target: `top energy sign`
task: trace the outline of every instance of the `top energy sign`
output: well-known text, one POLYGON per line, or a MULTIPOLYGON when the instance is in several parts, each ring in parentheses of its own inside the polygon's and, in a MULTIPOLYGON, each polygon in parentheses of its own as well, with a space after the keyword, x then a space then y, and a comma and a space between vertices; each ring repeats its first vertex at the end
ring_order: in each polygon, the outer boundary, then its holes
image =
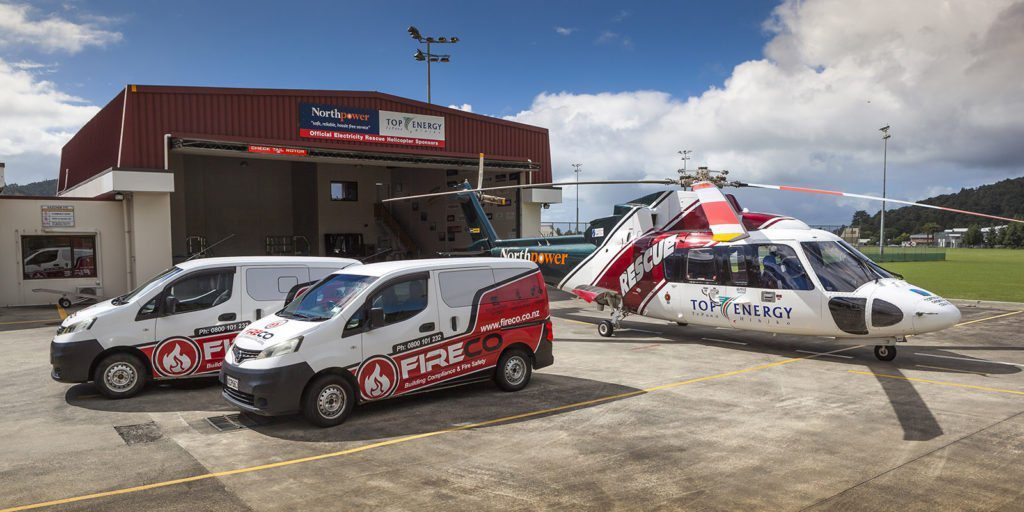
POLYGON ((385 111, 369 110, 330 105, 300 103, 299 136, 306 138, 359 142, 421 146, 441 148, 445 147, 445 117, 385 111))

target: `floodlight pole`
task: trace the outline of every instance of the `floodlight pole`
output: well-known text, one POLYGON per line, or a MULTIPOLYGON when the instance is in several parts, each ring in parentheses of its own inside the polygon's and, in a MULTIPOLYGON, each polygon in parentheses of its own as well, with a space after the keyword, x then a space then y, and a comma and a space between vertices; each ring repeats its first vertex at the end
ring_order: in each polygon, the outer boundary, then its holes
POLYGON ((574 174, 575 172, 577 186, 576 187, 576 218, 574 230, 578 233, 579 231, 579 190, 580 188, 578 184, 579 182, 579 174, 581 171, 580 169, 582 165, 581 163, 575 163, 571 165, 574 167, 574 174))
POLYGON ((431 55, 430 47, 431 43, 428 41, 426 42, 427 52, 427 84, 428 100, 428 104, 432 104, 431 97, 431 55))
POLYGON ((883 145, 883 183, 882 202, 880 218, 880 225, 879 248, 880 255, 884 255, 885 239, 885 218, 886 204, 885 200, 886 196, 887 170, 887 141, 891 136, 889 132, 890 126, 887 125, 879 129, 882 133, 883 145))
POLYGON ((431 45, 434 43, 440 43, 453 44, 459 41, 459 37, 440 37, 436 38, 432 37, 424 37, 415 26, 410 26, 407 31, 412 38, 422 44, 426 44, 426 52, 425 56, 420 49, 414 54, 414 58, 420 61, 425 60, 427 65, 427 96, 428 104, 432 104, 431 61, 445 62, 449 62, 450 55, 434 55, 431 51, 431 45))

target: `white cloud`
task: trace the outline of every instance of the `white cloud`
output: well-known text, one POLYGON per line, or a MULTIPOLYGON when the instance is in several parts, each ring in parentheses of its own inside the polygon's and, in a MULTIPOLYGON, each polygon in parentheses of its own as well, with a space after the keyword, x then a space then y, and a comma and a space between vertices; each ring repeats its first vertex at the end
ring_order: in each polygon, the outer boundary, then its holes
MULTIPOLYGON (((891 123, 893 136, 889 143, 889 196, 901 198, 923 198, 938 186, 960 188, 1024 173, 1024 83, 1018 75, 1024 52, 1024 3, 999 0, 948 2, 914 1, 788 0, 777 8, 765 25, 772 35, 762 59, 739 63, 721 88, 711 87, 698 97, 678 98, 657 90, 597 94, 545 93, 537 96, 529 109, 510 118, 550 128, 555 179, 571 179, 570 162, 583 161, 586 178, 671 177, 680 164, 676 150, 694 149, 694 162, 732 170, 732 176, 745 181, 798 184, 866 193, 880 193, 882 144, 877 128, 891 123)), ((820 222, 846 221, 853 208, 878 209, 874 204, 854 202, 839 206, 834 201, 785 193, 743 190, 737 195, 753 209, 784 212, 820 222)), ((607 205, 637 197, 652 188, 595 187, 584 191, 586 218, 609 214, 607 205)), ((548 211, 548 219, 564 220, 571 209, 569 204, 548 211)), ((613 42, 619 35, 608 31, 597 42, 613 42)))
POLYGON ((596 38, 595 43, 601 44, 608 43, 612 42, 618 39, 620 36, 618 33, 606 30, 605 30, 596 38))
POLYGON ((568 27, 557 26, 553 28, 557 34, 564 36, 568 36, 577 31, 577 29, 568 27))
POLYGON ((102 29, 98 24, 106 18, 93 18, 93 22, 77 23, 52 15, 43 18, 33 17, 34 10, 30 5, 0 3, 0 46, 27 45, 45 52, 65 51, 71 53, 76 53, 88 46, 102 46, 122 40, 122 33, 102 29))
POLYGON ((473 108, 471 104, 465 103, 461 105, 454 105, 456 104, 448 105, 449 108, 460 110, 467 112, 472 112, 473 108))

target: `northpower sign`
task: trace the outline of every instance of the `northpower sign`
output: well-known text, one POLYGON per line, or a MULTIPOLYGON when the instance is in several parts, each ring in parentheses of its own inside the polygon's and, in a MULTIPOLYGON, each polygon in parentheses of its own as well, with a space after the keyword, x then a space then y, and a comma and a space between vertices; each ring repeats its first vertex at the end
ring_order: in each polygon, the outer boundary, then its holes
POLYGON ((329 105, 299 103, 299 136, 306 138, 375 143, 423 146, 441 148, 445 147, 445 122, 444 117, 385 111, 369 110, 329 105))

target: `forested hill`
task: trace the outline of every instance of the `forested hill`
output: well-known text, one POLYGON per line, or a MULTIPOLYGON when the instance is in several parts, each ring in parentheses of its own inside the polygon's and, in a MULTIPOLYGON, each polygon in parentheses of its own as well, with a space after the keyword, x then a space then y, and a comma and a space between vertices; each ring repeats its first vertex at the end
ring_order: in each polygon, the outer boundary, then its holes
POLYGON ((50 179, 22 185, 11 183, 4 188, 2 195, 9 196, 55 196, 57 188, 57 179, 50 179))
MULTIPOLYGON (((923 203, 1013 218, 1019 216, 1024 217, 1024 177, 1003 180, 996 183, 969 189, 962 189, 956 193, 941 195, 917 201, 923 203)), ((912 234, 929 231, 938 225, 939 230, 952 228, 965 227, 975 224, 981 226, 1000 225, 1007 224, 1001 221, 913 206, 908 206, 886 211, 886 229, 887 237, 896 237, 903 233, 912 234)), ((853 215, 852 225, 861 227, 861 237, 869 238, 877 235, 880 218, 880 212, 870 216, 864 211, 858 211, 853 215)))

